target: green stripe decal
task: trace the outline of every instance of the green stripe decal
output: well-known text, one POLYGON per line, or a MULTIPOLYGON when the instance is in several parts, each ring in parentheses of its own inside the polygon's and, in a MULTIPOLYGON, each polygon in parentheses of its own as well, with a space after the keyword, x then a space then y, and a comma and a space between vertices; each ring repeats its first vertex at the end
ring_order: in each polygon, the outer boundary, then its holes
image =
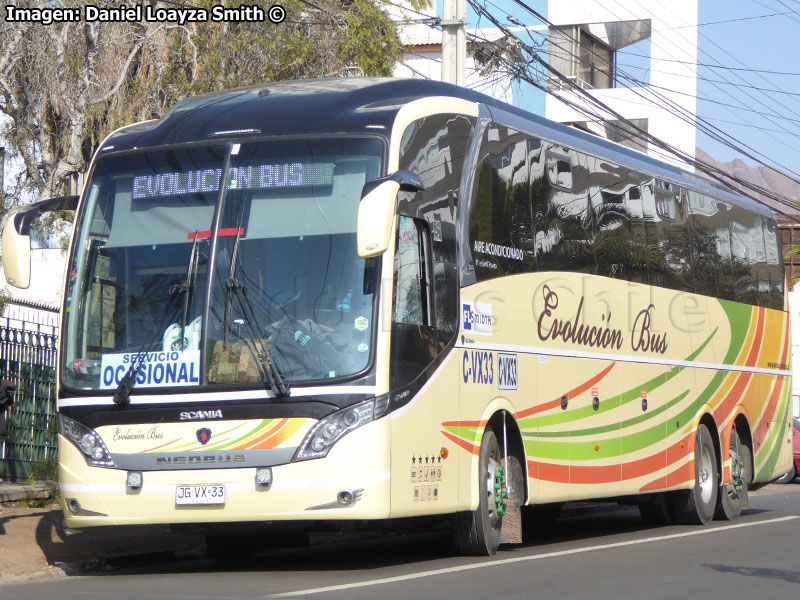
POLYGON ((743 349, 743 345, 750 327, 753 315, 753 307, 724 300, 717 300, 725 312, 730 324, 731 339, 728 351, 724 359, 722 364, 735 364, 737 358, 743 349))

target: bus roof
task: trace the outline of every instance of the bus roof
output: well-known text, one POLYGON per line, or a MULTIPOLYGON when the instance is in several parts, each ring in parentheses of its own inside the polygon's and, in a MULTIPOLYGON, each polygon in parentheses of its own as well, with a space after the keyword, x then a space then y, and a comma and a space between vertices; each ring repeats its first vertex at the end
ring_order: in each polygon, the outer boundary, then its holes
POLYGON ((372 134, 389 136, 398 110, 407 103, 431 96, 450 96, 482 104, 491 109, 499 109, 517 117, 526 125, 525 130, 581 151, 605 157, 622 165, 739 203, 761 212, 772 212, 767 207, 732 194, 711 180, 617 144, 525 111, 475 91, 442 82, 422 79, 378 78, 331 78, 269 83, 192 97, 179 102, 162 118, 125 127, 107 139, 97 156, 129 150, 254 137, 372 134))

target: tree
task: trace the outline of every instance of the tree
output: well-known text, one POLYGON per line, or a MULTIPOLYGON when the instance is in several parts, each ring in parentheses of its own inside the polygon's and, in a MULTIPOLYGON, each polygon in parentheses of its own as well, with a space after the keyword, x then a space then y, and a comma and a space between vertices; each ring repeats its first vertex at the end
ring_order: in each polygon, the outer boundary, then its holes
MULTIPOLYGON (((381 9, 382 0, 281 0, 287 19, 279 24, 265 22, 197 22, 181 24, 174 22, 67 22, 48 25, 3 20, 0 24, 0 111, 8 117, 0 133, 10 156, 24 166, 12 184, 11 205, 26 199, 66 194, 72 183, 84 172, 94 150, 101 140, 118 126, 163 115, 169 107, 185 96, 269 81, 339 75, 349 67, 369 75, 389 75, 402 50, 392 22, 381 9)), ((63 2, 63 6, 80 8, 83 16, 87 4, 108 8, 120 6, 116 1, 87 2, 75 0, 63 2)), ((174 9, 177 3, 146 0, 141 4, 174 9)), ((273 3, 268 0, 247 0, 267 11, 273 3)), ((193 6, 210 9, 212 0, 197 0, 193 6)), ((222 0, 225 7, 239 7, 243 0, 222 0)), ((51 7, 50 2, 29 2, 28 6, 51 7)))

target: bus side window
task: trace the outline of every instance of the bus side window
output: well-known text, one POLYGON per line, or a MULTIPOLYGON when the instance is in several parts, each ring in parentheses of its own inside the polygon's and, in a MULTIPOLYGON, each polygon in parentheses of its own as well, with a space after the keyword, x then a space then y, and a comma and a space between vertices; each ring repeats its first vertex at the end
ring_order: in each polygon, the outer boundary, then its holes
POLYGON ((430 272, 427 248, 427 233, 422 222, 406 216, 398 216, 398 231, 395 256, 395 289, 393 307, 393 322, 414 325, 430 326, 432 322, 430 272))
POLYGON ((410 124, 404 133, 400 147, 399 168, 409 170, 419 175, 426 187, 422 192, 399 192, 398 213, 425 220, 430 237, 430 249, 432 296, 434 309, 433 320, 436 327, 440 351, 456 335, 458 328, 458 297, 450 292, 458 284, 457 253, 456 208, 460 201, 459 194, 467 151, 472 139, 475 118, 453 114, 439 114, 425 117, 410 124))
POLYGON ((690 191, 688 195, 689 224, 691 231, 691 246, 692 270, 696 293, 709 296, 732 300, 734 299, 731 265, 730 238, 728 225, 731 207, 726 203, 696 192, 690 191))
POLYGON ((579 161, 576 153, 565 148, 556 147, 545 151, 546 163, 545 172, 535 167, 531 169, 531 185, 535 217, 535 242, 537 266, 540 271, 559 271, 595 273, 597 269, 594 250, 595 227, 589 190, 588 166, 584 157, 579 161), (552 156, 560 156, 572 165, 569 189, 552 183, 550 167, 552 156))
POLYGON ((476 277, 479 281, 504 275, 535 270, 533 241, 533 217, 530 201, 528 161, 528 140, 524 135, 506 127, 492 125, 486 130, 481 148, 469 218, 469 241, 476 277))
POLYGON ((657 180, 651 179, 640 186, 643 216, 647 243, 647 256, 649 279, 651 285, 682 291, 694 292, 694 283, 692 277, 690 247, 690 234, 687 222, 687 207, 685 202, 679 202, 673 194, 665 194, 664 186, 657 180))
POLYGON ((398 227, 394 267, 394 293, 392 306, 390 385, 393 390, 419 379, 420 375, 436 358, 441 350, 436 329, 432 324, 433 308, 432 304, 431 281, 430 241, 425 221, 401 215, 398 218, 398 227))
POLYGON ((638 174, 603 160, 590 158, 590 184, 591 204, 595 226, 595 236, 594 243, 598 275, 647 284, 648 278, 641 197, 638 174))
POLYGON ((763 219, 767 268, 769 275, 770 294, 769 303, 770 308, 782 310, 784 306, 783 298, 784 296, 784 273, 783 264, 781 258, 781 248, 778 239, 778 228, 775 221, 763 219))
POLYGON ((761 216, 753 214, 738 207, 733 207, 731 213, 730 230, 735 299, 739 302, 755 305, 769 306, 769 276, 766 270, 767 257, 761 216))

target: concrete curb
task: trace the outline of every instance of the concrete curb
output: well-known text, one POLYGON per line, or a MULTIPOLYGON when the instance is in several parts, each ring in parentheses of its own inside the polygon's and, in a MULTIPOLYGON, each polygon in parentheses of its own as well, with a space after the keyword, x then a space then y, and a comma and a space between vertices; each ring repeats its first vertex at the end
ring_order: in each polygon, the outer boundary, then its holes
POLYGON ((45 483, 26 484, 20 483, 16 483, 0 482, 0 502, 13 502, 29 498, 34 499, 43 499, 52 497, 52 487, 45 483))

